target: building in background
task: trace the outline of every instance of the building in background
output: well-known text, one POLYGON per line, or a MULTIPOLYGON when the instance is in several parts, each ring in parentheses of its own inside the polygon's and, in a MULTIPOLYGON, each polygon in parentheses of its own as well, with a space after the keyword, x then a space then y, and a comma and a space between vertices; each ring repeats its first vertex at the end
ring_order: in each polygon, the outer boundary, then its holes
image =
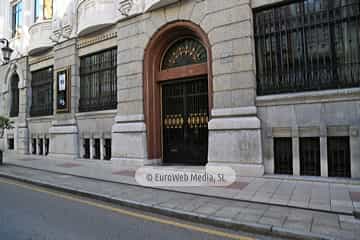
POLYGON ((138 166, 151 164, 204 165, 224 165, 232 167, 241 175, 259 176, 265 173, 360 178, 360 4, 359 0, 306 0, 292 1, 268 0, 52 0, 0 1, 0 36, 9 39, 14 50, 11 62, 0 66, 0 115, 8 115, 15 123, 15 128, 5 132, 6 148, 18 154, 44 155, 50 158, 90 159, 107 160, 120 165, 138 166))

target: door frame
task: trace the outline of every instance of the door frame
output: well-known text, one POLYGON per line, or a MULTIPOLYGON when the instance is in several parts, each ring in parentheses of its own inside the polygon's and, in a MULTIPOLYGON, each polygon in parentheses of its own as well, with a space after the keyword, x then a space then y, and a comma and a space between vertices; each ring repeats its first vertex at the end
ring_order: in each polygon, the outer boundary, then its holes
POLYGON ((212 100, 212 89, 211 46, 207 34, 197 25, 189 21, 176 21, 166 25, 154 34, 147 46, 145 50, 144 61, 144 108, 145 122, 147 130, 147 145, 148 159, 162 160, 162 150, 161 107, 161 83, 172 80, 196 77, 203 76, 207 76, 208 81, 209 119, 211 118, 212 100), (207 54, 207 62, 202 64, 196 64, 180 67, 165 70, 161 70, 161 65, 164 54, 174 41, 185 37, 189 37, 196 38, 205 47, 207 54))

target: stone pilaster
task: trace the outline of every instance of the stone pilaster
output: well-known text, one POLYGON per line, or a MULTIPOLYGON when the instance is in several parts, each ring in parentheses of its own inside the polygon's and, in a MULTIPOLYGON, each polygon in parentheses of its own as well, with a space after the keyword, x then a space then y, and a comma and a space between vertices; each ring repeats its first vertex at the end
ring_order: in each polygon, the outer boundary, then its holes
MULTIPOLYGON (((50 157, 68 158, 73 159, 79 157, 79 132, 75 115, 77 110, 79 93, 79 75, 78 66, 79 68, 78 52, 76 46, 76 40, 72 39, 55 46, 54 53, 55 60, 54 67, 54 78, 56 82, 56 75, 58 70, 66 68, 66 69, 70 69, 71 91, 71 105, 69 113, 56 113, 56 94, 54 94, 54 121, 52 122, 52 126, 49 130, 51 135, 50 150, 50 157)), ((54 93, 56 93, 56 83, 54 85, 54 93)))

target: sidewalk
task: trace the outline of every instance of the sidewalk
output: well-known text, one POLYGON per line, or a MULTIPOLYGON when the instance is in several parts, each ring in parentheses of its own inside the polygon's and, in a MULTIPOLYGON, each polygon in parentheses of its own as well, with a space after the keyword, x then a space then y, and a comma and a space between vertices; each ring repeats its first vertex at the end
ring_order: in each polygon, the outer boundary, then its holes
POLYGON ((235 200, 228 200, 191 194, 155 189, 146 188, 125 184, 115 183, 68 175, 10 165, 0 166, 0 177, 5 177, 33 183, 38 185, 50 187, 77 194, 117 203, 128 206, 189 220, 230 228, 283 237, 302 239, 358 239, 357 237, 360 233, 360 220, 354 218, 353 216, 307 210, 302 210, 297 208, 273 206, 268 204, 261 204, 235 200))
MULTIPOLYGON (((335 213, 352 215, 354 211, 360 211, 360 180, 340 179, 313 177, 301 177, 277 176, 274 175, 255 178, 256 177, 237 177, 237 181, 229 187, 192 187, 158 188, 174 191, 229 199, 271 204, 279 206, 286 206, 314 210, 320 210, 335 213)), ((130 169, 111 162, 88 160, 55 160, 31 155, 25 156, 18 156, 7 153, 4 157, 6 163, 18 166, 29 167, 36 169, 45 170, 59 173, 63 173, 95 179, 134 185, 138 185, 135 180, 134 176, 136 169, 130 169)))

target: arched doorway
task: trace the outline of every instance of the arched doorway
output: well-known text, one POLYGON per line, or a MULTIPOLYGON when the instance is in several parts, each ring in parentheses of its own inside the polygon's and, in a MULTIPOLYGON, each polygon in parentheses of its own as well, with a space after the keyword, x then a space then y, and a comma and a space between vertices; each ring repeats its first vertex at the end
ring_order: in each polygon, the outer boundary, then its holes
POLYGON ((147 130, 148 159, 162 159, 165 164, 203 165, 207 163, 208 135, 208 123, 212 101, 212 81, 210 61, 211 57, 210 44, 206 34, 202 31, 200 27, 188 21, 179 21, 168 24, 157 32, 152 38, 145 51, 144 74, 144 90, 145 118, 147 130))
POLYGON ((9 112, 10 117, 17 117, 19 113, 19 90, 18 86, 19 82, 19 76, 15 73, 14 73, 11 78, 10 83, 10 90, 11 88, 10 95, 11 93, 10 98, 11 99, 10 106, 10 114, 9 112))

